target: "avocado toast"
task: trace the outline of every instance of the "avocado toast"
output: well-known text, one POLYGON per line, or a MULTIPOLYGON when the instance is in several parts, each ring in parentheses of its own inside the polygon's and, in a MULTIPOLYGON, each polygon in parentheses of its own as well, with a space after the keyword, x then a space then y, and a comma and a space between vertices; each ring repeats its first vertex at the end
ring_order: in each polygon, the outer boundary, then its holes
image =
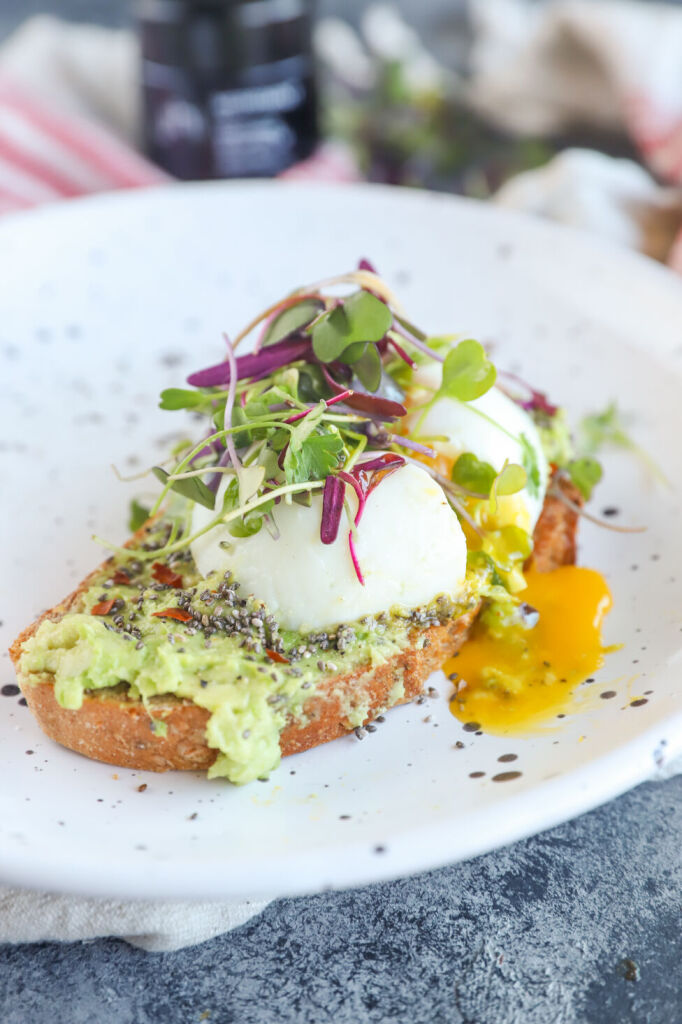
MULTIPOLYGON (((164 488, 147 522, 70 596, 20 635, 10 651, 27 701, 45 732, 63 745, 99 760, 137 769, 203 768, 240 784, 265 775, 284 757, 362 728, 389 708, 419 696, 429 675, 460 647, 483 602, 497 602, 514 611, 524 564, 545 571, 574 561, 576 524, 583 495, 571 480, 571 462, 551 465, 539 500, 541 510, 532 527, 515 497, 542 471, 536 465, 506 462, 489 477, 470 461, 445 475, 429 442, 409 427, 409 372, 439 348, 403 318, 385 285, 368 269, 338 279, 360 287, 344 300, 323 295, 319 286, 299 291, 266 312, 255 354, 237 359, 229 342, 227 360, 189 378, 196 391, 173 389, 162 396, 163 408, 190 408, 210 421, 209 435, 176 455, 172 470, 154 469, 164 488), (412 479, 423 495, 416 510, 401 509, 400 496, 412 479), (387 544, 362 545, 380 511, 387 544), (313 524, 320 541, 291 546, 301 523, 313 524), (263 551, 282 553, 290 569, 280 572, 271 552, 263 570, 257 561, 263 551), (443 539, 419 521, 429 507, 443 539), (418 579, 392 572, 401 558, 418 579), (462 547, 448 568, 450 538, 462 547), (270 599, 264 601, 257 581, 265 579, 270 599), (338 591, 344 599, 342 618, 336 614, 338 591)), ((437 356, 453 402, 474 402, 494 385, 495 372, 480 345, 448 339, 448 356, 437 356)))

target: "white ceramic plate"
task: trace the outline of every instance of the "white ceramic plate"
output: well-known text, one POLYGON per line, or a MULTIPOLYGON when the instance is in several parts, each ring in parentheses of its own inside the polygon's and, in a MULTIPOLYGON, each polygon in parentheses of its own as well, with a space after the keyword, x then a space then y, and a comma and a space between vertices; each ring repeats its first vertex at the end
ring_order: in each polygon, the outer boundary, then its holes
MULTIPOLYGON (((102 557, 90 534, 123 539, 129 499, 142 485, 120 485, 109 467, 114 462, 126 472, 153 463, 178 428, 177 416, 155 408, 160 388, 181 384, 186 373, 221 358, 221 330, 234 331, 259 309, 295 285, 352 267, 360 256, 370 257, 399 292, 414 319, 434 332, 462 330, 494 345, 497 364, 524 373, 578 416, 615 398, 633 417, 633 433, 676 483, 682 476, 682 284, 651 263, 572 232, 473 203, 440 196, 372 187, 320 187, 260 183, 176 187, 76 202, 4 220, 0 226, 0 345, 2 485, 1 637, 4 650, 19 630, 73 587, 102 557)), ((471 736, 448 712, 450 686, 442 675, 433 678, 441 695, 426 705, 395 709, 377 732, 362 742, 351 736, 285 761, 268 782, 237 788, 193 774, 142 775, 88 761, 47 741, 11 689, 15 677, 6 654, 2 661, 0 718, 0 880, 23 885, 116 896, 183 897, 304 892, 412 873, 487 851, 576 815, 651 776, 656 766, 682 752, 682 706, 678 682, 682 636, 680 492, 657 487, 637 460, 617 453, 606 458, 607 476, 594 505, 623 510, 616 521, 649 524, 645 535, 621 535, 582 525, 580 560, 605 572, 616 599, 606 626, 606 642, 624 644, 585 692, 585 709, 526 737, 471 736), (499 784, 500 755, 517 753, 518 779, 499 784), (633 708, 629 701, 646 693, 647 703, 633 708), (598 699, 609 688, 617 698, 598 699)))

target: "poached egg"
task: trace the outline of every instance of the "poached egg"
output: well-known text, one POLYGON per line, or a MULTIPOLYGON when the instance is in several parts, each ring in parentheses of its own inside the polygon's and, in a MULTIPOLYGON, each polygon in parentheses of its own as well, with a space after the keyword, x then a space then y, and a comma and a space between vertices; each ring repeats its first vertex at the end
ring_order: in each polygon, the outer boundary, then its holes
MULTIPOLYGON (((419 434, 441 457, 441 466, 448 478, 456 459, 464 452, 471 452, 480 460, 489 463, 498 474, 506 462, 524 465, 523 438, 532 448, 539 473, 539 486, 534 487, 530 480, 518 494, 498 498, 497 526, 515 524, 532 533, 543 506, 549 471, 537 428, 529 414, 498 388, 494 387, 477 399, 467 402, 447 397, 440 398, 427 413, 419 427, 419 434), (445 440, 431 440, 434 436, 445 440)), ((440 385, 441 369, 434 362, 416 370, 414 400, 417 404, 428 397, 427 388, 434 392, 440 385)), ((420 420, 420 412, 413 412, 408 421, 412 431, 420 420)))
MULTIPOLYGON (((264 526, 256 535, 243 538, 232 537, 228 526, 218 525, 192 543, 191 550, 197 568, 205 578, 210 572, 231 570, 245 592, 263 601, 285 630, 318 630, 401 606, 410 609, 428 604, 441 593, 455 598, 463 587, 466 569, 466 540, 459 522, 439 485, 419 465, 407 464, 382 479, 369 496, 356 532, 355 547, 365 583, 361 586, 353 567, 348 543, 349 523, 343 515, 337 538, 331 545, 321 543, 322 493, 313 492, 310 508, 283 500, 272 511, 279 536, 275 540, 264 526)), ((193 533, 205 527, 215 514, 197 504, 193 511, 193 533)), ((345 493, 354 516, 358 501, 349 486, 345 493)), ((227 474, 217 493, 217 508, 232 476, 227 474)))

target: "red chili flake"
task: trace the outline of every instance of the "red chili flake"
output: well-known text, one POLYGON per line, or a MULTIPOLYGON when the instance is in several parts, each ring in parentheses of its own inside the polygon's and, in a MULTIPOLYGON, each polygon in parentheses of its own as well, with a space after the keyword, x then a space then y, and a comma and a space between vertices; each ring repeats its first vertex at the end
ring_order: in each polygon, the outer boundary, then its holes
POLYGON ((285 657, 277 652, 271 649, 266 649, 265 652, 271 661, 279 663, 290 664, 289 660, 285 657))
POLYGON ((116 599, 113 599, 95 604, 91 609, 91 614, 98 616, 105 616, 109 614, 114 604, 116 599))
POLYGON ((183 584, 183 580, 182 576, 174 571, 168 566, 158 562, 155 562, 152 567, 152 576, 159 582, 175 588, 182 588, 183 584))
POLYGON ((112 578, 114 584, 119 585, 130 585, 130 577, 127 572, 120 568, 117 568, 112 578))
POLYGON ((181 622, 186 622, 192 620, 192 615, 183 609, 179 608, 170 608, 158 612, 152 613, 152 617, 167 618, 174 619, 181 622))

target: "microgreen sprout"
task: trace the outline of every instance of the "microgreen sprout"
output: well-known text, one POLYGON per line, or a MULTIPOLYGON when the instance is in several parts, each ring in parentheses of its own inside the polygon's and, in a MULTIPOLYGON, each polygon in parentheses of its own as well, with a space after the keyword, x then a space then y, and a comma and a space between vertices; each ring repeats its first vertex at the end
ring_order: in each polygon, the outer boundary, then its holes
POLYGON ((584 416, 579 425, 578 434, 581 451, 586 455, 593 455, 605 447, 614 447, 623 449, 636 455, 659 482, 669 487, 670 483, 661 469, 652 457, 631 437, 626 428, 616 402, 611 402, 603 411, 584 416))
MULTIPOLYGON (((189 375, 186 387, 166 388, 160 396, 161 409, 186 412, 204 421, 204 436, 195 443, 182 441, 168 461, 150 470, 164 486, 150 510, 136 503, 131 509, 131 530, 163 511, 173 525, 162 549, 136 549, 135 558, 162 558, 181 551, 215 527, 227 527, 226 545, 265 529, 277 539, 276 511, 279 502, 310 505, 321 491, 320 541, 329 545, 337 539, 344 510, 349 517, 348 550, 360 585, 364 583, 355 537, 368 498, 386 477, 419 455, 418 463, 442 488, 451 507, 489 549, 490 556, 507 562, 526 557, 527 535, 486 530, 477 520, 476 502, 493 502, 526 488, 531 495, 540 495, 541 480, 536 451, 525 435, 515 436, 474 404, 496 384, 496 370, 480 342, 448 336, 431 336, 407 319, 394 294, 365 259, 355 270, 298 289, 266 308, 230 341, 226 335, 223 360, 189 375), (506 462, 499 472, 467 451, 459 456, 449 479, 437 470, 437 437, 419 435, 428 410, 443 398, 467 404, 472 412, 501 430, 519 444, 518 464, 506 462), (438 389, 418 388, 428 396, 422 405, 412 406, 408 421, 406 394, 414 372, 427 358, 442 363, 442 378, 438 389), (237 346, 253 333, 253 351, 236 355, 237 346), (197 530, 196 505, 211 513, 197 530)), ((565 468, 586 496, 597 477, 592 460, 584 458, 565 468)), ((533 392, 530 399, 547 412, 551 407, 533 392)), ((106 545, 129 556, 128 550, 106 545)))

